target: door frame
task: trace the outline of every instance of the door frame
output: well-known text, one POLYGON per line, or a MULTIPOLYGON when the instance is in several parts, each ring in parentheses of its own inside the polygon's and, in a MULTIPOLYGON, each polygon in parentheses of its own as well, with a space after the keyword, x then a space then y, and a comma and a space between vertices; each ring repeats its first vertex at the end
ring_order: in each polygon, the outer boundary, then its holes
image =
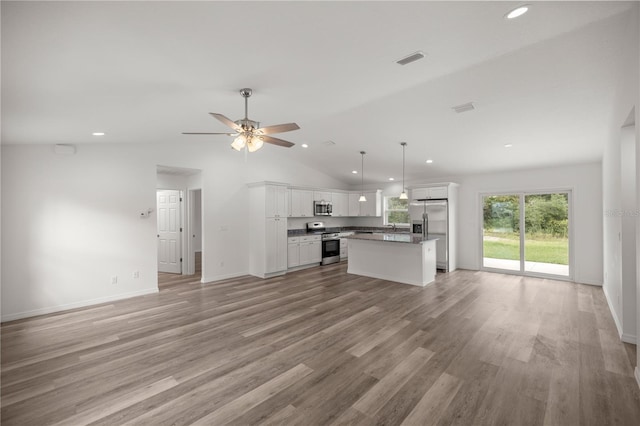
POLYGON ((200 190, 200 196, 201 208, 200 212, 201 226, 200 232, 201 248, 201 252, 204 252, 203 247, 204 243, 203 239, 204 235, 203 228, 203 205, 202 188, 189 188, 186 192, 186 215, 187 219, 186 228, 187 232, 184 233, 185 241, 187 249, 186 257, 184 257, 186 266, 183 270, 185 275, 195 275, 195 255, 193 238, 194 232, 194 216, 196 212, 195 207, 195 192, 200 190))
MULTIPOLYGON (((180 274, 185 276, 185 266, 184 268, 185 260, 185 249, 184 251, 186 241, 185 240, 185 211, 184 192, 182 189, 170 188, 156 188, 156 211, 157 209, 157 196, 158 192, 163 191, 176 191, 179 193, 180 201, 179 200, 180 205, 179 209, 180 213, 180 222, 179 226, 181 230, 179 239, 180 243, 180 256, 181 260, 180 265, 180 274)), ((160 216, 156 215, 156 235, 158 232, 158 222, 160 216)), ((156 266, 157 272, 159 272, 159 266, 156 266)), ((157 253, 156 256, 157 259, 157 253)))
POLYGON ((484 191, 478 193, 479 235, 479 270, 490 272, 532 277, 553 279, 573 282, 575 274, 574 248, 574 235, 575 229, 573 201, 576 188, 568 187, 555 188, 505 191, 484 191), (568 244, 569 273, 567 276, 541 273, 526 271, 524 267, 525 257, 524 241, 526 229, 524 228, 525 218, 524 197, 527 195, 554 194, 553 193, 568 193, 568 213, 569 227, 568 244), (484 197, 495 195, 513 195, 519 197, 520 209, 520 270, 518 271, 486 267, 484 265, 484 215, 483 213, 484 197))

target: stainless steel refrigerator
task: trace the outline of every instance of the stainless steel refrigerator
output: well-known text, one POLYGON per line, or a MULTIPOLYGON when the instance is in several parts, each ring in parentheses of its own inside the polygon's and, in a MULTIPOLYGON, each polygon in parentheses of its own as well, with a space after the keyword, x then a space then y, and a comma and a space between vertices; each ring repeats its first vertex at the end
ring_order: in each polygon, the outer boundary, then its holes
POLYGON ((412 223, 412 232, 417 233, 422 233, 431 238, 437 238, 436 247, 436 261, 438 270, 442 270, 446 272, 450 270, 449 263, 449 243, 448 239, 449 229, 448 222, 449 212, 447 199, 430 199, 428 200, 411 200, 409 207, 409 212, 412 223))

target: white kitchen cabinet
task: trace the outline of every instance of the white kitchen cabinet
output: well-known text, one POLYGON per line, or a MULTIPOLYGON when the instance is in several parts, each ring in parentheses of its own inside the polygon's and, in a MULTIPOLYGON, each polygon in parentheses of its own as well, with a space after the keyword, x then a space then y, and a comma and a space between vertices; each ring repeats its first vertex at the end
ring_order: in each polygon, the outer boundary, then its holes
POLYGON ((374 191, 365 191, 364 194, 367 201, 361 202, 359 200, 361 193, 359 192, 349 193, 349 206, 348 208, 349 216, 371 216, 380 217, 382 214, 381 197, 381 190, 374 191))
POLYGON ((431 187, 413 188, 411 191, 411 200, 422 199, 437 199, 448 198, 448 190, 447 186, 438 186, 436 187, 431 187))
POLYGON ((289 237, 288 242, 288 267, 293 268, 301 266, 311 265, 321 263, 322 259, 322 246, 321 237, 318 235, 309 235, 311 236, 289 237))
POLYGON ((332 202, 332 194, 331 192, 321 191, 314 191, 313 194, 313 201, 317 201, 332 202))
POLYGON ((349 193, 335 192, 331 194, 332 196, 332 207, 333 209, 332 216, 337 217, 341 217, 350 216, 349 211, 349 193))
POLYGON ((300 265, 306 265, 310 264, 319 263, 322 261, 322 244, 320 236, 308 236, 306 237, 300 237, 300 265))
POLYGON ((265 217, 287 217, 288 213, 288 203, 287 201, 288 191, 285 186, 275 185, 265 185, 265 217))
POLYGON ((360 194, 358 193, 349 193, 348 204, 348 216, 359 216, 360 214, 360 205, 359 198, 360 194))
POLYGON ((287 267, 292 268, 296 267, 300 265, 300 245, 298 237, 288 237, 288 246, 287 267))
POLYGON ((249 274, 263 278, 285 274, 287 267, 287 198, 288 193, 286 185, 282 184, 261 182, 263 183, 249 184, 249 234, 250 238, 248 254, 249 258, 249 274))
POLYGON ((364 194, 366 198, 366 201, 360 203, 360 209, 359 216, 372 216, 379 217, 382 215, 381 200, 381 190, 375 191, 365 191, 364 194))
POLYGON ((271 274, 286 271, 287 267, 287 220, 284 218, 265 218, 265 251, 266 255, 265 266, 265 274, 271 274))
POLYGON ((343 260, 348 258, 348 240, 345 238, 341 238, 340 241, 340 260, 343 260))
POLYGON ((313 206, 313 200, 314 194, 312 190, 291 189, 291 212, 290 217, 314 217, 313 206))

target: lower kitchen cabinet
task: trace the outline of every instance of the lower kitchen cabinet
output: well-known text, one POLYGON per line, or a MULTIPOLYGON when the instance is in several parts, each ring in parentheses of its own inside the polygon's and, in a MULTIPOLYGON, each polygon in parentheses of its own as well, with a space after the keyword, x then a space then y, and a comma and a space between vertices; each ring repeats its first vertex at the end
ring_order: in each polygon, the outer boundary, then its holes
POLYGON ((320 236, 304 236, 300 237, 289 237, 288 242, 288 268, 295 268, 295 267, 321 263, 322 259, 322 244, 320 236))
POLYGON ((288 268, 292 268, 296 267, 300 265, 300 245, 298 237, 289 237, 288 240, 288 257, 287 264, 288 268))
POLYGON ((340 260, 343 260, 348 258, 348 240, 345 238, 341 238, 340 241, 340 260))

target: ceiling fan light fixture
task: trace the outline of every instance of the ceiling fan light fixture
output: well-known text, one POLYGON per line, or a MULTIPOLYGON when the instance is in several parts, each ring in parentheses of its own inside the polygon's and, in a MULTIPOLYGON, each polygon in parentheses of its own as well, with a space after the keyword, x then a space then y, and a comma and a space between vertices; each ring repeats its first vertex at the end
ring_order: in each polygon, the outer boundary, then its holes
POLYGON ((244 134, 239 134, 234 140, 231 145, 232 148, 237 151, 241 151, 245 146, 247 142, 246 137, 244 134))
POLYGON ((262 147, 264 143, 262 139, 258 137, 254 136, 252 136, 247 143, 247 148, 250 153, 254 152, 258 150, 262 147))

